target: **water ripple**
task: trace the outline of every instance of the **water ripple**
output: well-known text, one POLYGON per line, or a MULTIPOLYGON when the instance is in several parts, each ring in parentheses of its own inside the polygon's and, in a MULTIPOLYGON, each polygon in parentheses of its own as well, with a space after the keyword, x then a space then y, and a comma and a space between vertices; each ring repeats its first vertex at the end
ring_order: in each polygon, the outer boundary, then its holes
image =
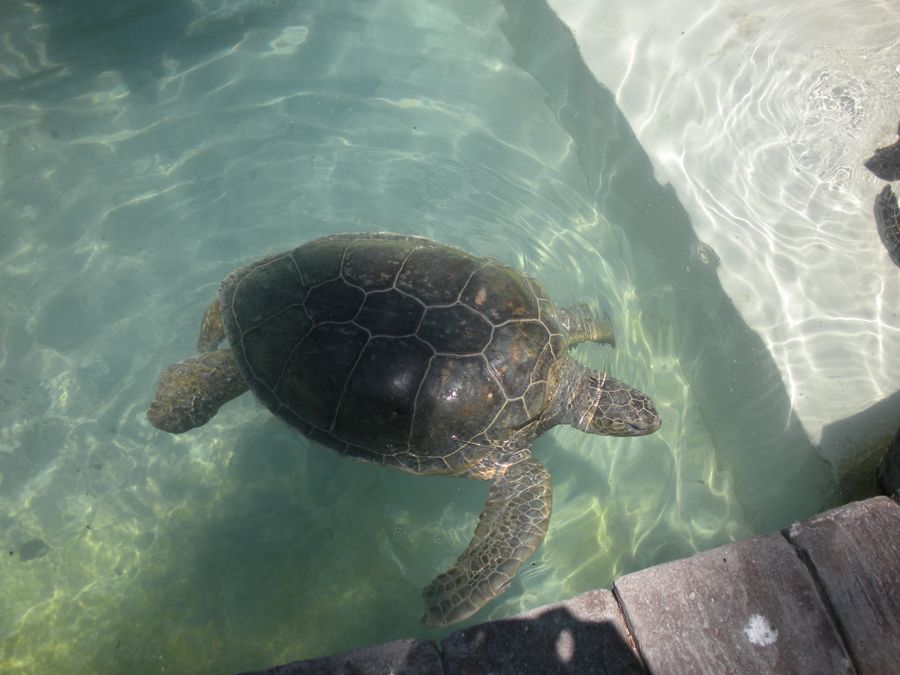
MULTIPOLYGON (((653 160, 659 177, 674 184, 692 217, 696 231, 721 259, 718 273, 726 290, 751 326, 760 331, 776 358, 797 410, 812 438, 818 439, 825 424, 861 411, 900 387, 900 374, 887 354, 900 352, 898 313, 885 313, 884 306, 900 305, 900 280, 876 235, 871 213, 877 182, 861 165, 875 147, 892 142, 900 108, 900 8, 889 3, 836 0, 779 5, 722 0, 703 8, 678 7, 645 17, 621 7, 579 13, 576 3, 554 0, 551 4, 573 25, 583 53, 600 80, 610 86, 653 160), (591 32, 594 25, 605 25, 605 33, 591 32), (611 47, 607 35, 620 35, 611 47), (812 335, 796 331, 813 328, 812 335)), ((838 460, 845 447, 822 447, 823 454, 838 460)))

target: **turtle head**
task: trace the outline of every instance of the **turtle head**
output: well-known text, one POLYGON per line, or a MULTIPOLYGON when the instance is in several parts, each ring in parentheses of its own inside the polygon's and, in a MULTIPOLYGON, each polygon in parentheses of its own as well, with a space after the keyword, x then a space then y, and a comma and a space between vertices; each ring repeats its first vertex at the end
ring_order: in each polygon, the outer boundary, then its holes
POLYGON ((651 399, 644 393, 600 372, 590 375, 590 403, 577 426, 587 432, 601 435, 620 436, 638 436, 651 434, 660 428, 661 420, 651 399))

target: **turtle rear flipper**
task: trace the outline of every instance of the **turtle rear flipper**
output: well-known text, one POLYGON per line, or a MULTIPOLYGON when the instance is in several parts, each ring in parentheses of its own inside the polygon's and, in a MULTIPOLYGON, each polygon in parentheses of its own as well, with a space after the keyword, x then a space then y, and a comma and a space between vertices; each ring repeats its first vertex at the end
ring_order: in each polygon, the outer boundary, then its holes
POLYGON ((521 565, 534 553, 543 541, 549 524, 552 496, 549 471, 528 452, 522 460, 499 469, 472 539, 465 551, 451 568, 437 576, 423 592, 425 607, 424 624, 433 627, 442 626, 467 618, 504 591, 521 565))
POLYGON ((246 391, 248 387, 240 373, 231 350, 221 350, 196 355, 166 368, 161 375, 156 395, 147 413, 147 417, 154 427, 170 433, 181 433, 202 425, 211 419, 222 405, 246 391))

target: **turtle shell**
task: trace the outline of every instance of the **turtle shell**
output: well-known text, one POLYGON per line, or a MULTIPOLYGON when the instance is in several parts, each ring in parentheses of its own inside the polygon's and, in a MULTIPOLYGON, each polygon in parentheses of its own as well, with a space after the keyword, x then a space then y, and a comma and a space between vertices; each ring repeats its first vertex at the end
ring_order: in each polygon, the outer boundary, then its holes
POLYGON ((548 402, 547 372, 565 350, 555 308, 536 281, 492 259, 475 257, 461 250, 423 238, 386 234, 345 234, 315 240, 287 252, 267 257, 230 274, 221 285, 220 302, 226 335, 249 388, 274 413, 311 438, 351 456, 420 473, 459 473, 535 418, 548 402))

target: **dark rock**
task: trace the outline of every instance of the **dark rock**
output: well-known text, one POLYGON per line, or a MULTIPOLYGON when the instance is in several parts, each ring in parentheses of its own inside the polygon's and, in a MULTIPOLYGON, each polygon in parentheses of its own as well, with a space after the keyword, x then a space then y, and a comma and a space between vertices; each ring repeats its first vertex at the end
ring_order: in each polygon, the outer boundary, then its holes
POLYGON ((423 642, 411 639, 407 639, 354 650, 335 655, 302 661, 298 661, 258 671, 247 672, 241 675, 384 675, 388 673, 395 675, 439 675, 443 673, 440 657, 435 644, 431 641, 423 642))
POLYGON ((22 561, 28 561, 46 556, 49 551, 49 547, 43 539, 34 538, 22 545, 19 550, 19 556, 22 561))
POLYGON ((791 545, 779 534, 768 534, 624 576, 614 585, 648 670, 655 673, 734 673, 854 673, 851 662, 808 570, 791 545))
POLYGON ((895 673, 900 663, 900 547, 900 505, 887 497, 876 497, 821 514, 789 528, 789 537, 808 557, 829 600, 855 664, 861 673, 895 673))
POLYGON ((877 483, 880 490, 886 495, 900 499, 900 428, 898 428, 893 440, 886 453, 880 463, 877 472, 877 483))
POLYGON ((623 617, 612 594, 606 590, 594 590, 567 601, 545 606, 515 617, 470 627, 453 633, 442 641, 445 675, 479 675, 490 673, 517 675, 551 675, 557 673, 597 674, 608 673, 623 674, 644 672, 623 617))

